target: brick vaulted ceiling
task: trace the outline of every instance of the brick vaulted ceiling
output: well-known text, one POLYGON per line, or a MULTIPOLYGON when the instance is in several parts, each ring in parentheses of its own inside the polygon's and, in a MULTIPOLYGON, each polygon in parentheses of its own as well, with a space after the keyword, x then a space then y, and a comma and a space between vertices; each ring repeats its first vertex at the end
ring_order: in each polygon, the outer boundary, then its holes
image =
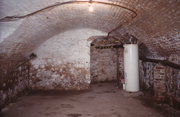
POLYGON ((9 55, 16 54, 23 54, 28 53, 53 36, 57 34, 62 33, 68 30, 74 29, 87 28, 103 31, 107 33, 115 29, 110 35, 117 37, 126 33, 128 33, 134 36, 141 42, 144 44, 148 51, 148 55, 163 56, 169 56, 173 54, 180 55, 180 36, 179 32, 180 28, 180 0, 93 0, 92 3, 94 10, 91 14, 88 10, 89 5, 88 1, 84 0, 1 0, 0 3, 0 53, 4 53, 9 55))

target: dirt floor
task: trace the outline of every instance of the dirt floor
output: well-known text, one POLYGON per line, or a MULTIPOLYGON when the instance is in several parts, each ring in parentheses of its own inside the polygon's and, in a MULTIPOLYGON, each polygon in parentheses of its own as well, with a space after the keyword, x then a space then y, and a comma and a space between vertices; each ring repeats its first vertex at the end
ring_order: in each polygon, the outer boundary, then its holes
MULTIPOLYGON (((136 93, 134 94, 125 92, 117 88, 116 87, 114 83, 101 83, 97 84, 92 84, 90 90, 77 92, 78 91, 60 91, 42 92, 34 93, 28 96, 24 96, 19 98, 15 103, 12 103, 6 107, 2 110, 2 114, 0 116, 7 117, 163 117, 168 114, 164 114, 161 112, 151 107, 147 106, 143 104, 142 100, 138 99, 144 93, 136 93)), ((168 115, 170 117, 175 117, 173 116, 172 116, 168 115)))

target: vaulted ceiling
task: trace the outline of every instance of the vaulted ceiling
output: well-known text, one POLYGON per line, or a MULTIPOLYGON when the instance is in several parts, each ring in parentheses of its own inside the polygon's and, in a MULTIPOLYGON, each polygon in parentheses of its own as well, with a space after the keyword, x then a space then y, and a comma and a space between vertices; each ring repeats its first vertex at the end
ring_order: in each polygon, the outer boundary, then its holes
MULTIPOLYGON (((180 55, 180 33, 179 35, 180 27, 180 0, 92 0, 90 4, 88 0, 20 0, 0 0, 0 54, 6 54, 10 56, 14 54, 20 54, 25 55, 30 52, 36 48, 44 42, 49 39, 53 36, 64 32, 68 30, 86 28, 94 29, 102 31, 108 34, 117 38, 122 36, 127 33, 131 34, 137 38, 139 42, 143 43, 147 53, 146 54, 150 56, 163 56, 180 55), (88 9, 91 4, 94 8, 94 12, 89 12, 88 9)), ((95 37, 99 35, 94 34, 95 37)))

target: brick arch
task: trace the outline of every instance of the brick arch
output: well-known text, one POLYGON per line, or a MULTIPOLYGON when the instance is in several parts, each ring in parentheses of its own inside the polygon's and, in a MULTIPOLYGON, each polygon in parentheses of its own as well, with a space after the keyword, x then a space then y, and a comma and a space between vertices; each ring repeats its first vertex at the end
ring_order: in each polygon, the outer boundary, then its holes
MULTIPOLYGON (((48 11, 35 14, 35 15, 26 17, 23 22, 19 28, 11 35, 6 38, 4 42, 0 43, 1 50, 8 53, 25 53, 29 51, 28 49, 32 49, 39 44, 53 36, 59 33, 63 32, 72 28, 90 28, 100 30, 108 33, 118 25, 123 24, 121 27, 112 34, 117 36, 127 32, 133 35, 146 45, 150 53, 155 55, 164 56, 169 56, 172 54, 180 54, 180 50, 179 30, 179 22, 180 16, 178 11, 180 10, 179 1, 175 0, 158 0, 160 1, 152 0, 115 0, 103 0, 104 2, 108 2, 130 8, 137 12, 138 15, 137 18, 127 25, 124 25, 124 22, 131 18, 132 13, 124 9, 119 8, 106 5, 100 5, 95 9, 95 13, 91 14, 87 13, 88 7, 87 5, 83 6, 79 6, 76 4, 73 5, 71 4, 53 8, 48 11)), ((46 7, 53 4, 59 0, 55 0, 51 3, 46 1, 47 5, 40 5, 39 9, 46 7)), ((38 5, 32 2, 31 12, 38 10, 38 5), (34 4, 37 8, 33 10, 33 6, 34 4)), ((31 4, 21 3, 27 8, 31 4)), ((17 13, 21 14, 20 8, 17 8, 17 13)), ((7 14, 12 14, 9 9, 9 11, 7 14)), ((66 1, 60 1, 61 4, 66 1)), ((22 14, 22 16, 26 14, 22 14)))
POLYGON ((92 13, 88 11, 88 7, 89 3, 84 2, 86 3, 80 4, 69 4, 57 7, 50 9, 47 11, 43 11, 35 14, 24 19, 24 20, 17 30, 5 40, 2 44, 8 46, 6 47, 8 48, 3 50, 11 55, 11 53, 19 53, 23 54, 32 50, 45 41, 53 36, 62 32, 64 32, 71 29, 88 28, 94 29, 102 31, 107 32, 107 33, 111 31, 121 24, 125 23, 126 21, 131 20, 134 14, 132 11, 121 7, 110 5, 99 4, 93 3, 93 6, 95 10, 92 13))

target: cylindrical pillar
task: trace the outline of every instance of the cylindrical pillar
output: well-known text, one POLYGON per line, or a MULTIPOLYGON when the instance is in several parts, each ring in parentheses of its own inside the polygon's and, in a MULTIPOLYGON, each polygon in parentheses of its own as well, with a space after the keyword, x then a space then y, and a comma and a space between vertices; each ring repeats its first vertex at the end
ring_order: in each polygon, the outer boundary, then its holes
POLYGON ((125 87, 125 90, 129 92, 135 92, 139 91, 139 73, 138 58, 139 58, 138 55, 138 45, 136 44, 125 44, 124 47, 124 69, 125 85, 124 83, 125 87))

